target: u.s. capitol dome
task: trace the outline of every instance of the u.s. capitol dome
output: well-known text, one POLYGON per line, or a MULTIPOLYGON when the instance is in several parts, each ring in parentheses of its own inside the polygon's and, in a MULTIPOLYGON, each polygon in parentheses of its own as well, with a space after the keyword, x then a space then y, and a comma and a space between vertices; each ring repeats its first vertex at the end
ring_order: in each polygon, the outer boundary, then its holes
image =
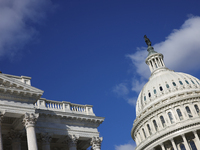
POLYGON ((200 150, 200 139, 199 141, 200 133, 200 81, 195 77, 191 75, 179 72, 175 72, 167 68, 164 63, 162 54, 156 52, 152 46, 150 41, 145 35, 145 41, 148 46, 147 50, 149 53, 145 61, 151 71, 151 75, 148 82, 144 86, 139 95, 136 105, 136 116, 131 133, 132 137, 135 141, 137 145, 136 150, 200 150))

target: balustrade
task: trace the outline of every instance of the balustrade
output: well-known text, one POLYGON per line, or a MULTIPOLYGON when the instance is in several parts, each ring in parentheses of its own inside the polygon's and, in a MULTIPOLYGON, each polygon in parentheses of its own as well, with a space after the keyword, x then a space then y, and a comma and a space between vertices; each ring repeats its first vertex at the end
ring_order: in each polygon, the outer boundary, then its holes
POLYGON ((44 98, 42 98, 38 100, 35 104, 35 108, 40 109, 50 110, 54 111, 58 111, 67 112, 83 114, 88 115, 96 115, 93 113, 93 109, 92 107, 94 106, 90 105, 86 105, 74 104, 69 102, 63 101, 61 102, 57 101, 47 100, 44 98))

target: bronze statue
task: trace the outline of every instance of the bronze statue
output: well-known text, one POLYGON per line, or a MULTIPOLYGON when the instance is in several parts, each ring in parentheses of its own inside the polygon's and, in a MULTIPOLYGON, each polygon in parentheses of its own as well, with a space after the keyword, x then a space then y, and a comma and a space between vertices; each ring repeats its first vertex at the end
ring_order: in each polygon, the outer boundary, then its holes
POLYGON ((145 41, 148 46, 151 46, 151 42, 147 37, 145 34, 144 37, 145 41))

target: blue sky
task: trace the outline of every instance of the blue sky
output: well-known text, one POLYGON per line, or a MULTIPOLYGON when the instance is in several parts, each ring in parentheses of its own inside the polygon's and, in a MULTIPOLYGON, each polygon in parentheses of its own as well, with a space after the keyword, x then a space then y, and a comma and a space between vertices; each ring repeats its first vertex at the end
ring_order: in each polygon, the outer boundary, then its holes
POLYGON ((146 45, 143 38, 145 34, 149 37, 156 51, 164 54, 164 60, 167 67, 176 71, 182 71, 193 75, 199 78, 200 74, 199 58, 200 54, 200 1, 196 0, 190 1, 170 0, 164 1, 152 0, 154 1, 144 0, 137 1, 129 0, 69 0, 65 1, 57 0, 0 0, 0 69, 3 73, 17 75, 24 75, 32 77, 32 85, 45 91, 43 97, 48 99, 60 101, 69 101, 73 103, 93 105, 94 113, 98 116, 105 117, 105 121, 99 127, 100 134, 104 139, 102 145, 102 150, 130 150, 134 149, 135 145, 131 137, 130 133, 135 116, 135 103, 138 93, 150 75, 150 71, 145 63, 145 59, 147 55, 146 49, 146 45))

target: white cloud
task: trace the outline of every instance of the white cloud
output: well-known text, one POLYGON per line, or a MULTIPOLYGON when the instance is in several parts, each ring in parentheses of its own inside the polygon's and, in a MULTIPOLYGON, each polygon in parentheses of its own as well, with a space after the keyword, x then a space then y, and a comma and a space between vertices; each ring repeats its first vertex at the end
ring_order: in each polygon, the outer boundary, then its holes
POLYGON ((146 80, 142 78, 139 79, 139 80, 135 78, 133 78, 132 81, 132 91, 136 91, 134 92, 139 93, 142 89, 146 82, 146 80))
POLYGON ((129 104, 133 106, 136 106, 137 98, 135 97, 131 98, 127 98, 128 105, 129 104))
MULTIPOLYGON (((174 29, 169 35, 166 39, 165 41, 153 45, 155 51, 156 51, 163 54, 165 63, 167 68, 177 71, 181 71, 185 72, 193 70, 198 70, 200 69, 200 65, 196 65, 200 63, 199 55, 200 57, 200 41, 199 43, 200 37, 200 17, 196 16, 190 18, 186 20, 182 26, 178 29, 174 29)), ((148 54, 146 50, 147 48, 142 47, 134 54, 127 55, 127 57, 131 58, 133 64, 135 65, 137 74, 147 79, 150 75, 150 71, 145 63, 145 60, 148 54)), ((150 40, 152 40, 153 41, 154 40, 150 38, 150 40)))
POLYGON ((126 83, 119 83, 121 84, 117 85, 113 88, 113 92, 119 96, 123 96, 122 97, 126 96, 129 92, 128 88, 127 87, 126 83))
POLYGON ((137 145, 130 143, 126 144, 117 146, 115 146, 115 150, 133 150, 137 147, 135 146, 137 145))
POLYGON ((40 23, 45 17, 45 13, 49 8, 53 8, 53 6, 50 0, 1 0, 0 3, 0 55, 1 57, 5 55, 9 56, 10 57, 14 56, 18 51, 20 49, 37 34, 37 32, 33 25, 36 23, 40 23))

